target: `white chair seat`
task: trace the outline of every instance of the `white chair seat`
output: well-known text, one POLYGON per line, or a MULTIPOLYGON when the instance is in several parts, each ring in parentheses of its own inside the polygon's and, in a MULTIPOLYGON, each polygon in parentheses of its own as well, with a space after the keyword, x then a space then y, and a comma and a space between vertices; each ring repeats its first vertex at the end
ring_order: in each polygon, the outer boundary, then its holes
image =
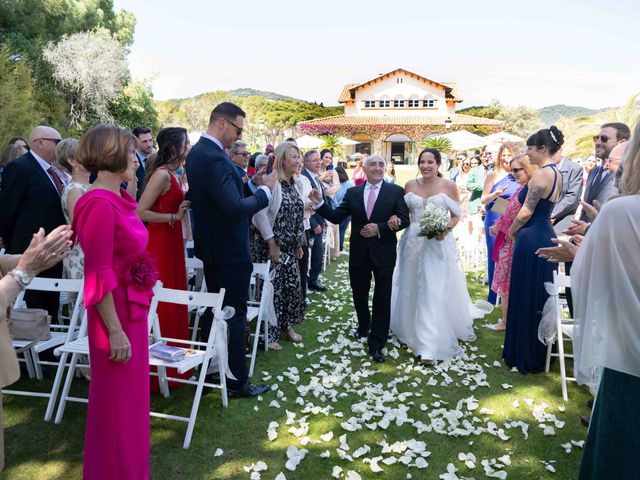
MULTIPOLYGON (((203 350, 193 350, 194 353, 186 356, 183 360, 176 362, 167 361, 151 355, 149 361, 151 366, 177 369, 178 374, 183 374, 203 363, 204 357, 206 352, 203 350)), ((156 342, 155 345, 164 342, 156 342)))
POLYGON ((52 330, 50 339, 39 342, 33 347, 33 350, 39 353, 54 347, 64 344, 67 336, 67 332, 53 332, 52 330))
POLYGON ((84 336, 84 337, 78 339, 60 346, 54 350, 54 355, 61 355, 62 353, 81 354, 89 355, 89 350, 88 337, 84 336))
POLYGON ((250 321, 257 317, 259 313, 259 307, 249 306, 247 309, 247 321, 250 321))

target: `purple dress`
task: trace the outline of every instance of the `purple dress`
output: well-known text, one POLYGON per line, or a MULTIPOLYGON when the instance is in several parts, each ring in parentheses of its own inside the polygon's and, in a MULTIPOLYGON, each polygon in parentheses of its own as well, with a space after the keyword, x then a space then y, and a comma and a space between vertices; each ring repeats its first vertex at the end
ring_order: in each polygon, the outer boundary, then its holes
POLYGON ((121 196, 101 188, 89 191, 79 199, 74 210, 74 230, 85 255, 84 301, 88 312, 88 328, 91 374, 85 443, 83 479, 146 479, 149 475, 150 421, 149 363, 147 317, 156 272, 146 253, 148 237, 147 231, 135 211, 137 205, 134 199, 122 189, 121 196), (108 332, 96 306, 111 291, 118 317, 131 345, 132 357, 128 363, 119 363, 109 359, 110 347, 108 332))

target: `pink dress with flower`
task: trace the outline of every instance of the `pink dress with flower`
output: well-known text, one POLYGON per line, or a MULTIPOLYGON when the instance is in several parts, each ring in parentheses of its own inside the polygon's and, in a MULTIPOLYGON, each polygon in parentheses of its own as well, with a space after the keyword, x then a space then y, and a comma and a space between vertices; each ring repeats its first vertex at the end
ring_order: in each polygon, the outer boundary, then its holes
POLYGON ((495 239, 493 252, 495 264, 494 273, 491 289, 499 295, 503 297, 508 297, 509 292, 511 268, 513 256, 514 242, 508 237, 508 232, 522 205, 518 200, 518 194, 523 187, 522 185, 518 189, 509 199, 505 214, 499 217, 494 224, 499 231, 495 239))
POLYGON ((137 216, 135 200, 122 189, 119 195, 103 189, 90 190, 79 199, 74 210, 74 230, 85 255, 84 301, 88 312, 88 327, 91 373, 87 419, 83 473, 83 479, 146 479, 149 475, 150 419, 149 365, 147 315, 157 272, 146 254, 148 237, 146 228, 137 216), (111 291, 118 317, 131 344, 132 356, 128 363, 119 363, 109 359, 110 347, 108 333, 96 306, 111 291))

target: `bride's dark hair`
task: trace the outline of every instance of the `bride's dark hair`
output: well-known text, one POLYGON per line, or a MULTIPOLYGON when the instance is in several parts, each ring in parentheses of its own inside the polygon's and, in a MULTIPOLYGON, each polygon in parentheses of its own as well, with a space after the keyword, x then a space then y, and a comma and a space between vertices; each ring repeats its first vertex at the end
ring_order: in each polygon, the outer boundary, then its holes
MULTIPOLYGON (((422 150, 418 156, 418 160, 417 162, 418 166, 420 164, 420 160, 423 154, 427 153, 431 153, 434 157, 438 166, 438 168, 440 167, 442 162, 442 158, 440 152, 437 150, 433 148, 426 148, 422 150)), ((438 171, 437 176, 442 178, 442 174, 438 171)), ((417 178, 417 173, 416 176, 417 178)))

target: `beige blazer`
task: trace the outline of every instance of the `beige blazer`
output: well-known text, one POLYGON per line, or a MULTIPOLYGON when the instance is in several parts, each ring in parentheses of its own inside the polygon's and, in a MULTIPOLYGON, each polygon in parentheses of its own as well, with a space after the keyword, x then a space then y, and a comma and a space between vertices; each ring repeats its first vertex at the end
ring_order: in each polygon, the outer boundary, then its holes
MULTIPOLYGON (((12 345, 7 320, 7 312, 8 304, 4 293, 0 289, 0 389, 17 381, 20 375, 20 371, 15 351, 12 345)), ((9 270, 15 266, 18 256, 12 255, 4 255, 0 257, 0 278, 4 277, 9 270)))

